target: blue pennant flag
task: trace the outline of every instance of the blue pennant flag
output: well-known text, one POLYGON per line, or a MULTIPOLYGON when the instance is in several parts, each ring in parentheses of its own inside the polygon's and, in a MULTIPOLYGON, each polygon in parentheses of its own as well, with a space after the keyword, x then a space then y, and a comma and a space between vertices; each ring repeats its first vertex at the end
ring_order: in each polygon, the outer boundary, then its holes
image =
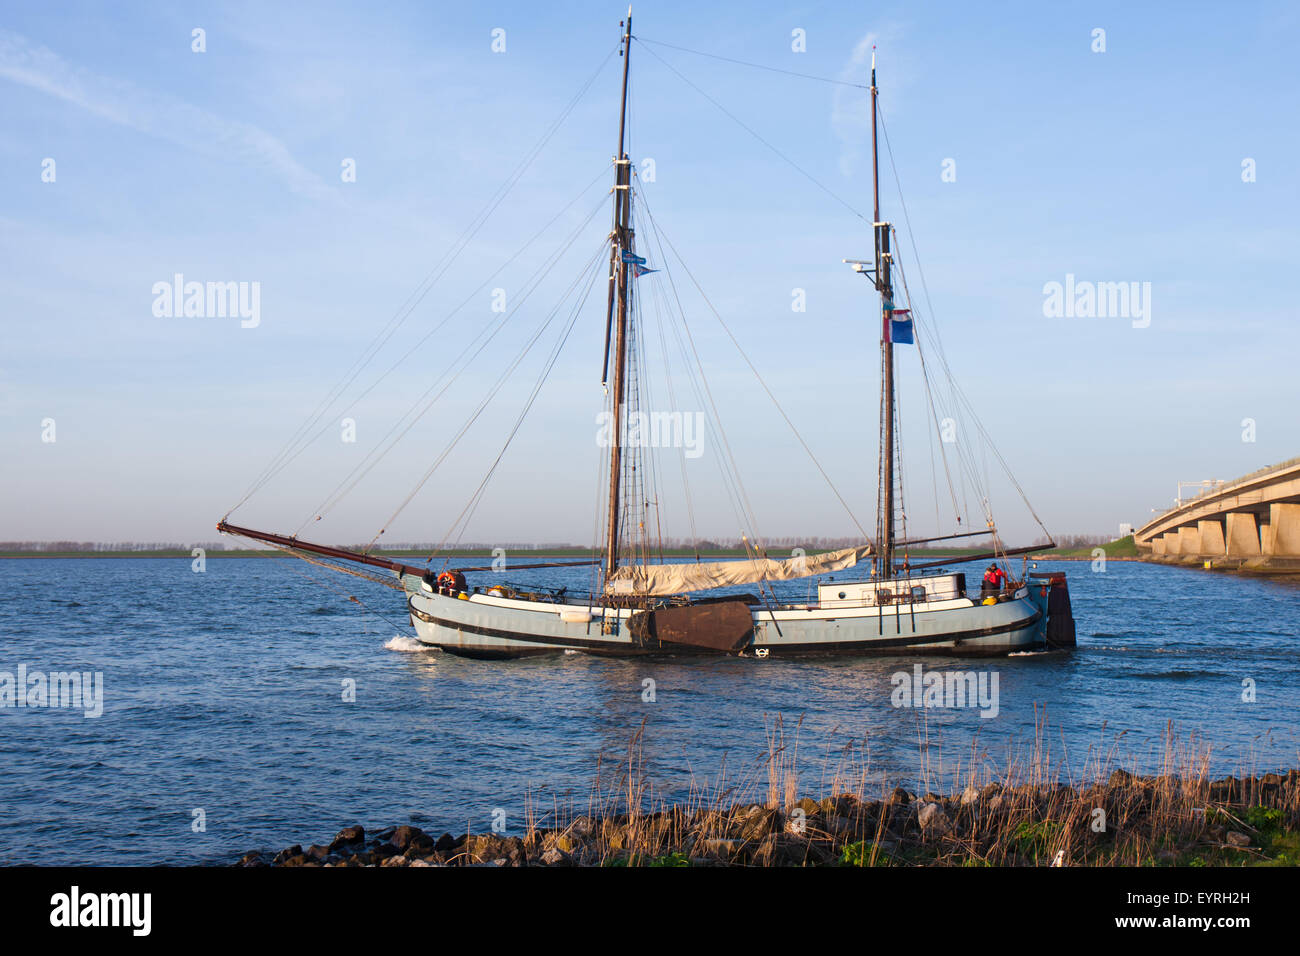
POLYGON ((898 344, 914 344, 913 324, 910 315, 910 309, 901 310, 887 309, 888 320, 886 324, 886 340, 898 344))
POLYGON ((633 275, 638 278, 646 274, 658 272, 660 270, 648 268, 640 264, 633 264, 633 275))
POLYGON ((621 258, 623 263, 639 265, 645 265, 647 260, 643 257, 639 256, 628 250, 623 250, 621 258))

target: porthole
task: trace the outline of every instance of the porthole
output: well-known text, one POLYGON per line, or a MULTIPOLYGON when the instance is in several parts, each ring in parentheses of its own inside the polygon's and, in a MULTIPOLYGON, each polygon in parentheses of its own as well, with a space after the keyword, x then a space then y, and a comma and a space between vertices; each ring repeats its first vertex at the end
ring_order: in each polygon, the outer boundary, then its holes
POLYGON ((845 599, 846 597, 846 592, 842 591, 838 592, 838 598, 841 599, 845 599))

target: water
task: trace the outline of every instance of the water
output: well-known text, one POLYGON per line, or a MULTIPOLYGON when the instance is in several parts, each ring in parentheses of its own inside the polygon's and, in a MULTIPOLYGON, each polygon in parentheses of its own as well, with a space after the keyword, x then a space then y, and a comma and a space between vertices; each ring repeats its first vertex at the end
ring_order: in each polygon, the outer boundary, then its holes
MULTIPOLYGON (((972 758, 993 769, 1032 743, 1036 706, 1047 708, 1050 744, 1078 771, 1090 748, 1107 748, 1154 771, 1167 721, 1211 744, 1215 773, 1300 766, 1300 588, 1294 584, 1115 561, 1100 575, 1081 562, 1056 565, 1069 573, 1080 647, 1074 654, 1028 655, 999 660, 928 659, 924 666, 998 673, 999 714, 983 720, 976 709, 915 711, 891 707, 891 674, 912 668, 908 658, 615 660, 575 655, 497 663, 468 661, 420 649, 401 636, 405 623, 400 594, 295 561, 212 558, 201 575, 184 559, 0 560, 0 671, 79 669, 104 673, 104 711, 96 720, 65 709, 0 709, 0 863, 228 863, 247 849, 326 840, 343 825, 413 823, 435 832, 487 829, 499 808, 512 832, 522 829, 528 792, 538 805, 585 804, 599 757, 618 758, 644 719, 643 759, 652 782, 672 797, 696 785, 766 779, 767 732, 780 714, 789 745, 797 732, 800 790, 818 797, 830 788, 845 747, 869 759, 870 780, 918 786, 923 762, 946 771, 972 758), (355 593, 387 621, 371 616, 345 599, 355 593), (1255 683, 1256 702, 1241 700, 1247 677, 1255 683), (355 681, 356 702, 344 701, 344 681, 355 681), (654 680, 654 703, 643 700, 646 678, 654 680)), ((589 570, 520 572, 520 581, 585 588, 589 570)))

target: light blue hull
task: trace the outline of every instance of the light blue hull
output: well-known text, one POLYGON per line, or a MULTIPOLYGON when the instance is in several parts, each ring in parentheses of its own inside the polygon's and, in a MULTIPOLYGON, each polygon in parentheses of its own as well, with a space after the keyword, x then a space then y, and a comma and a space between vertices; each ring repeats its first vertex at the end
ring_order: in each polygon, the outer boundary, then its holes
MULTIPOLYGON (((752 606, 753 630, 748 641, 737 653, 762 657, 801 654, 877 653, 1003 654, 1045 646, 1046 614, 1034 588, 1023 588, 998 603, 985 605, 963 598, 925 604, 826 608, 815 605, 752 606)), ((420 641, 465 656, 489 658, 572 651, 614 655, 665 653, 663 646, 649 649, 634 636, 627 622, 632 611, 590 605, 518 599, 479 594, 464 598, 416 588, 407 594, 411 619, 420 641)), ((670 649, 675 653, 702 653, 702 648, 683 646, 670 649)))

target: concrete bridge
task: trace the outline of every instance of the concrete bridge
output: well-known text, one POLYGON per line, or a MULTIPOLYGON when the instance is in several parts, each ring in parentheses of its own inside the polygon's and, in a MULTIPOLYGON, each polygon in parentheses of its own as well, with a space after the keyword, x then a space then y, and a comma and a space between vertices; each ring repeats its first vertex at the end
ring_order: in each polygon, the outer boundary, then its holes
POLYGON ((1144 557, 1159 561, 1263 571, 1300 572, 1300 457, 1252 473, 1232 481, 1216 484, 1145 524, 1134 533, 1135 544, 1144 557))

